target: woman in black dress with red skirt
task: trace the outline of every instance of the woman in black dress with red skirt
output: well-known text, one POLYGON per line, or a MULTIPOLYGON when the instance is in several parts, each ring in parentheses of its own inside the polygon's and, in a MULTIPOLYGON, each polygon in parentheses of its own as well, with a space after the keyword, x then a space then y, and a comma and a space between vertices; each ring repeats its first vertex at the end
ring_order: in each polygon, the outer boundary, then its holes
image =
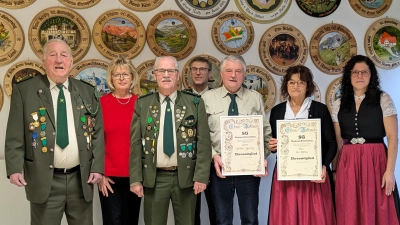
POLYGON ((332 117, 339 149, 337 163, 334 160, 333 167, 336 172, 336 208, 337 224, 344 225, 399 225, 398 208, 399 198, 396 186, 394 173, 398 147, 398 125, 396 109, 392 100, 389 95, 380 89, 378 74, 374 64, 368 57, 358 55, 350 59, 346 65, 342 77, 341 98, 335 101, 332 108, 332 117), (388 146, 386 147, 383 139, 386 135, 388 146))

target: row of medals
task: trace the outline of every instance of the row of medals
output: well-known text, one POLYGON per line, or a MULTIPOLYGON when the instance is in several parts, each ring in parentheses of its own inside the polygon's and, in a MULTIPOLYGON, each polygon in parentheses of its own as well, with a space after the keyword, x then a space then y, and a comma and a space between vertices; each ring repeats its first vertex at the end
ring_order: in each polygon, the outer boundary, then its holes
MULTIPOLYGON (((154 125, 152 128, 151 123, 155 124, 154 123, 154 119, 158 116, 159 111, 156 106, 150 106, 151 114, 152 117, 148 117, 147 120, 148 125, 147 125, 146 129, 150 132, 153 128, 154 130, 154 139, 152 139, 152 146, 151 151, 154 155, 155 150, 154 148, 155 140, 157 135, 158 129, 158 127, 154 125)), ((179 154, 182 158, 186 158, 187 155, 191 159, 195 153, 196 145, 196 141, 193 141, 193 143, 184 143, 180 145, 181 151, 179 154), (188 153, 186 153, 186 146, 188 150, 188 153)), ((185 132, 186 128, 183 126, 180 127, 181 133, 181 137, 187 142, 188 142, 188 138, 186 137, 193 137, 195 134, 195 129, 190 128, 185 132)), ((183 110, 179 109, 174 110, 176 111, 175 115, 177 119, 176 122, 181 122, 185 113, 186 106, 183 106, 183 110)), ((146 137, 146 140, 149 141, 151 137, 146 137)), ((193 123, 193 120, 189 120, 189 123, 193 123)), ((145 154, 149 154, 149 152, 145 150, 145 154)), ((157 124, 160 121, 156 121, 157 124)))
MULTIPOLYGON (((45 153, 47 152, 47 139, 45 130, 47 125, 46 122, 46 118, 45 116, 46 112, 46 108, 41 108, 39 109, 40 119, 38 113, 36 112, 31 113, 32 117, 34 121, 30 123, 29 124, 29 128, 32 132, 32 144, 31 144, 33 148, 37 148, 37 136, 38 134, 34 130, 40 126, 41 130, 39 134, 42 145, 42 152, 45 153)), ((90 117, 87 118, 87 121, 85 116, 81 116, 80 120, 83 124, 82 126, 84 130, 84 136, 86 137, 87 143, 87 148, 88 150, 92 146, 92 142, 93 128, 95 125, 95 119, 90 117)))
POLYGON ((32 132, 32 142, 31 144, 33 148, 37 148, 37 140, 38 133, 34 130, 40 126, 40 130, 41 130, 39 134, 40 136, 40 140, 42 144, 42 149, 41 149, 43 153, 46 153, 48 149, 47 148, 47 139, 45 130, 46 128, 46 117, 44 116, 46 113, 46 108, 40 108, 39 110, 39 114, 36 112, 31 113, 32 117, 34 121, 30 123, 29 124, 29 128, 32 132), (40 113, 40 117, 39 119, 39 115, 40 113))

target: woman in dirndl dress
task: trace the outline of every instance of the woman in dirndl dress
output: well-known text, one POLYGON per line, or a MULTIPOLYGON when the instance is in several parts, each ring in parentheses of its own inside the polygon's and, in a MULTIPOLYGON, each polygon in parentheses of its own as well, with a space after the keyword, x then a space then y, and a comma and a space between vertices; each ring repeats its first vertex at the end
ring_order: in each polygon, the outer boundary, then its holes
POLYGON ((367 56, 357 55, 348 61, 345 67, 341 82, 342 83, 340 91, 341 97, 334 102, 332 109, 332 114, 338 147, 338 157, 333 164, 333 168, 336 173, 336 208, 337 224, 344 225, 399 225, 399 198, 394 173, 398 147, 398 123, 396 110, 393 102, 389 95, 380 89, 377 69, 371 60, 367 56), (383 139, 386 135, 388 144, 386 148, 383 139))

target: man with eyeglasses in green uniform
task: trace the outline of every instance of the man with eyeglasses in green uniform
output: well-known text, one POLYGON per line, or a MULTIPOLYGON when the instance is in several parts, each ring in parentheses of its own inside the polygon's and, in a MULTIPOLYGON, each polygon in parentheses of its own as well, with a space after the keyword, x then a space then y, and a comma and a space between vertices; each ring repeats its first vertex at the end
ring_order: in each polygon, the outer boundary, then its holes
MULTIPOLYGON (((199 56, 192 59, 190 63, 190 76, 192 80, 192 87, 186 90, 192 92, 201 96, 203 94, 207 91, 211 89, 208 84, 212 76, 212 64, 207 58, 199 56)), ((216 221, 215 210, 214 211, 211 195, 208 188, 204 192, 208 204, 208 208, 210 225, 216 225, 216 221)), ((195 215, 195 225, 201 225, 200 213, 201 211, 201 195, 197 195, 197 201, 195 215)))
POLYGON ((179 71, 177 61, 173 56, 163 56, 156 59, 153 71, 158 87, 158 92, 142 96, 137 100, 131 125, 130 177, 131 191, 140 197, 144 197, 144 220, 146 225, 164 225, 167 223, 169 203, 172 202, 174 217, 176 225, 193 225, 196 202, 196 196, 206 189, 209 180, 211 157, 211 143, 204 102, 198 95, 177 90, 177 83, 179 79, 179 71))

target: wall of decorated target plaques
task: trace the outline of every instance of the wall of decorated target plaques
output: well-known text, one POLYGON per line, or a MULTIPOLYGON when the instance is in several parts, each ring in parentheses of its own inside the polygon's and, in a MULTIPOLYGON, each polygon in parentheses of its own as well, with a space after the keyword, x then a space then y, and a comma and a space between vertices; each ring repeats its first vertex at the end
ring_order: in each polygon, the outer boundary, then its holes
MULTIPOLYGON (((400 109, 400 94, 398 88, 400 78, 400 1, 394 0, 365 1, 359 0, 330 0, 326 1, 280 0, 269 1, 259 0, 146 0, 139 1, 118 0, 0 0, 0 128, 0 173, 4 174, 0 180, 0 186, 7 188, 0 195, 14 202, 16 198, 21 205, 11 206, 3 201, 0 205, 0 216, 5 224, 29 224, 29 205, 22 190, 11 186, 5 177, 4 158, 4 145, 5 131, 8 115, 12 85, 24 78, 43 75, 45 70, 41 64, 42 46, 48 40, 54 38, 64 39, 71 46, 74 62, 69 76, 78 79, 85 79, 93 81, 102 95, 110 91, 105 82, 105 73, 109 61, 119 54, 126 54, 130 57, 140 75, 141 94, 157 91, 151 72, 155 57, 163 55, 174 55, 179 61, 181 76, 178 89, 191 88, 192 82, 189 73, 189 61, 196 56, 206 56, 213 65, 209 86, 215 88, 223 85, 219 75, 220 60, 227 54, 241 54, 248 64, 245 86, 261 93, 265 102, 265 109, 268 113, 273 106, 284 100, 279 92, 282 77, 289 66, 300 64, 309 67, 313 72, 317 88, 312 99, 326 103, 330 107, 333 101, 339 97, 340 79, 343 66, 354 55, 359 54, 368 55, 378 67, 382 88, 391 95, 398 109, 400 109)), ((270 177, 262 179, 260 194, 260 224, 266 224, 268 213, 270 177)), ((95 224, 101 224, 101 217, 98 199, 96 196, 94 210, 95 224)), ((203 222, 207 225, 207 207, 205 202, 202 207, 203 222)), ((275 161, 274 157, 268 157, 271 172, 275 161)), ((235 206, 235 224, 239 221, 239 212, 235 206)), ((170 215, 168 224, 173 224, 173 219, 170 215)), ((395 174, 400 179, 400 171, 395 174)))

